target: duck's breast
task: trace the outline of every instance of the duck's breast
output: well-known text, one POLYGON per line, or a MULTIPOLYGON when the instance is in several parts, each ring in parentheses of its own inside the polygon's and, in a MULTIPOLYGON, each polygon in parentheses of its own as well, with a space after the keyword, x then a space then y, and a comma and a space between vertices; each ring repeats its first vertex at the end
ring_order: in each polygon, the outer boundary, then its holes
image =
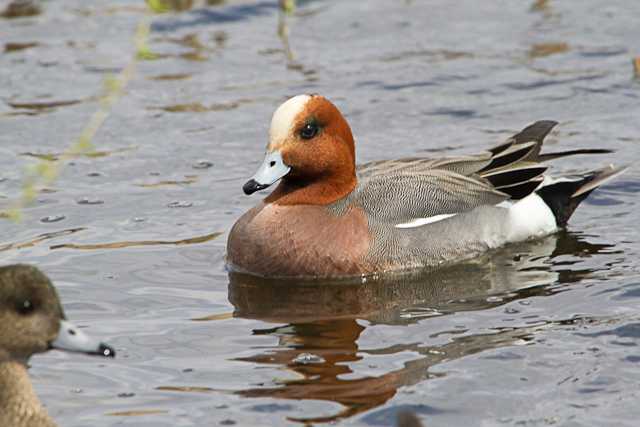
POLYGON ((370 273, 372 267, 367 260, 367 255, 371 241, 367 218, 362 210, 352 207, 340 213, 333 212, 323 206, 305 205, 285 206, 269 203, 262 203, 243 215, 235 224, 230 233, 227 246, 227 259, 229 268, 268 277, 329 277, 350 276, 370 273))

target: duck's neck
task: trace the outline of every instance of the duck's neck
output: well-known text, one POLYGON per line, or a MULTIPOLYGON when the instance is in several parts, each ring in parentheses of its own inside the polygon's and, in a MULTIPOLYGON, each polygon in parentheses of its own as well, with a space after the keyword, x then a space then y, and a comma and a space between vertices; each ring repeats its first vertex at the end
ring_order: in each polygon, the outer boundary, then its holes
POLYGON ((39 427, 56 427, 56 425, 49 417, 46 411, 40 403, 33 389, 28 375, 27 368, 23 363, 13 360, 2 360, 0 357, 0 426, 8 426, 23 427, 36 425, 39 427))
POLYGON ((264 201, 268 203, 274 203, 280 205, 328 205, 342 199, 353 191, 358 183, 355 174, 344 177, 326 178, 311 181, 297 180, 283 180, 273 192, 264 201))

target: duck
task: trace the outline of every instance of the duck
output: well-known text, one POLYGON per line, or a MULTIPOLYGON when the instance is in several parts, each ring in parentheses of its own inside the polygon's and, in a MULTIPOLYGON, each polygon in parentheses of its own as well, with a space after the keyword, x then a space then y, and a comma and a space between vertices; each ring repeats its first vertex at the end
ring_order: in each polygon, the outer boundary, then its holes
POLYGON ((489 250, 508 244, 549 235, 564 227, 576 208, 593 190, 624 172, 625 168, 611 165, 582 173, 557 177, 548 176, 545 162, 572 155, 611 153, 606 149, 580 149, 548 153, 541 152, 544 139, 558 122, 550 120, 536 121, 505 141, 481 153, 440 158, 413 157, 374 161, 357 165, 354 138, 349 124, 336 106, 320 94, 301 94, 288 99, 276 109, 272 117, 265 157, 257 172, 243 186, 244 193, 250 195, 278 183, 274 190, 237 220, 231 229, 227 241, 226 262, 227 270, 268 278, 332 279, 378 277, 382 274, 429 269, 475 257, 489 250))
POLYGON ((34 391, 27 372, 28 362, 32 355, 54 349, 111 357, 115 357, 115 351, 111 346, 91 337, 67 320, 56 291, 49 278, 36 267, 23 264, 0 266, 0 426, 25 427, 56 427, 55 423, 41 404, 34 391))

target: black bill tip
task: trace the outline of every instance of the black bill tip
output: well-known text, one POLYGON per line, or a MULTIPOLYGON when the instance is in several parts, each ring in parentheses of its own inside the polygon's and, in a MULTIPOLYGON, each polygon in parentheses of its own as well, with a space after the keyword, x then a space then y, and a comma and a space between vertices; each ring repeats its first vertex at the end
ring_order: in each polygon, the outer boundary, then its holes
POLYGON ((101 343, 96 354, 99 355, 106 357, 115 357, 115 349, 107 344, 101 343))
POLYGON ((250 195, 257 191, 261 190, 268 187, 268 185, 258 183, 258 182, 253 179, 252 179, 248 181, 243 185, 243 190, 246 195, 250 195))

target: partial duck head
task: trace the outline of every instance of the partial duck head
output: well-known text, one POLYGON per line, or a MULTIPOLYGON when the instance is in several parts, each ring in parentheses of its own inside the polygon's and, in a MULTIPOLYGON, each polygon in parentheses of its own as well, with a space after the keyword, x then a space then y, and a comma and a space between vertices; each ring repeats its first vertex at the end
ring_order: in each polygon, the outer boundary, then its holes
POLYGON ((356 187, 355 149, 354 142, 350 127, 338 109, 324 97, 317 95, 298 95, 288 100, 277 109, 272 117, 266 156, 258 171, 243 187, 245 193, 250 194, 281 181, 275 191, 267 198, 265 202, 283 205, 298 205, 302 204, 325 205, 340 199, 349 194, 356 187))
POLYGON ((56 291, 49 279, 39 270, 32 266, 19 264, 0 267, 0 360, 12 359, 26 363, 32 354, 43 352, 53 348, 112 357, 115 355, 115 351, 107 345, 90 337, 72 324, 67 321, 56 291))

